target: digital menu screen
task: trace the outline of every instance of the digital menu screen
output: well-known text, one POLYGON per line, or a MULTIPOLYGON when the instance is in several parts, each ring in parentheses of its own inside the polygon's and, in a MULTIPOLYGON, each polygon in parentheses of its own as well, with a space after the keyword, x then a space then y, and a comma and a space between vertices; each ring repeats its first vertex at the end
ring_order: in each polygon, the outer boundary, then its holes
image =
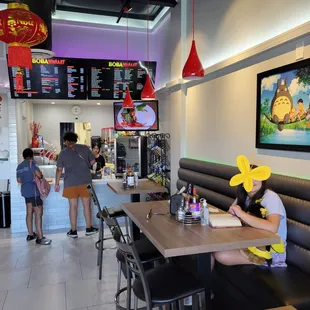
POLYGON ((128 84, 133 101, 134 100, 140 100, 146 77, 146 72, 149 71, 151 81, 155 86, 156 62, 152 62, 136 61, 106 60, 95 60, 89 62, 88 75, 88 99, 92 100, 121 100, 125 98, 125 91, 128 84))
POLYGON ((114 102, 114 127, 116 131, 155 131, 159 130, 158 105, 158 100, 145 100, 141 101, 134 101, 135 108, 133 109, 123 108, 122 105, 123 102, 114 102))
POLYGON ((87 98, 86 77, 86 67, 85 62, 78 59, 56 58, 50 59, 32 59, 33 67, 31 70, 27 69, 22 69, 24 90, 21 92, 16 92, 15 79, 17 68, 15 67, 9 68, 9 73, 11 92, 12 98, 17 98, 24 99, 28 98, 35 99, 76 99, 83 100, 87 98))

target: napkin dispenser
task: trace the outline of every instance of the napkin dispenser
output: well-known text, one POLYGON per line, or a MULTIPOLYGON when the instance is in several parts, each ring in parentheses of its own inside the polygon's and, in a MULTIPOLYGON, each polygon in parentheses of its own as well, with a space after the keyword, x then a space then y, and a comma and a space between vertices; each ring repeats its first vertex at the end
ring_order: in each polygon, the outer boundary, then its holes
POLYGON ((171 215, 175 215, 181 205, 182 201, 184 198, 182 194, 176 194, 170 197, 170 213, 171 215))

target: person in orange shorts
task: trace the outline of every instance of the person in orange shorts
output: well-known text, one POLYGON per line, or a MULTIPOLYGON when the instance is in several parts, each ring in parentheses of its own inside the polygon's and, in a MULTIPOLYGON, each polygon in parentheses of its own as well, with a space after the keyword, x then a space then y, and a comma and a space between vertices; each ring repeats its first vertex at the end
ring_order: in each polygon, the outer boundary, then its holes
POLYGON ((59 192, 60 190, 59 181, 64 168, 64 184, 63 197, 68 199, 70 208, 69 215, 70 217, 71 229, 66 235, 71 238, 78 238, 77 229, 77 219, 78 199, 81 198, 84 209, 84 215, 86 223, 86 235, 88 236, 97 233, 98 229, 92 226, 91 200, 90 195, 87 190, 87 185, 92 182, 91 172, 91 168, 95 162, 95 158, 90 149, 85 145, 77 144, 78 136, 75 132, 66 132, 63 138, 66 147, 60 152, 57 163, 55 186, 55 191, 59 192))

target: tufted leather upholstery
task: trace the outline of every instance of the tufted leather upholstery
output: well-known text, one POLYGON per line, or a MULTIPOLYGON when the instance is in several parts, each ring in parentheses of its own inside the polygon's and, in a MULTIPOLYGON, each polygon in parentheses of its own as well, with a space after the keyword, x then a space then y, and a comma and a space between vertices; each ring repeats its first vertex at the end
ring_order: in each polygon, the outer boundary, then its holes
MULTIPOLYGON (((226 278, 229 282, 248 296, 249 301, 253 303, 253 296, 248 292, 244 292, 246 287, 249 287, 249 279, 253 286, 259 282, 260 287, 265 287, 269 292, 270 298, 268 307, 292 304, 301 308, 310 309, 310 289, 305 290, 301 289, 296 290, 292 287, 303 287, 310 284, 310 181, 303 179, 275 174, 274 173, 267 182, 269 188, 279 194, 286 209, 288 221, 287 250, 287 261, 289 268, 280 271, 266 272, 254 266, 246 266, 229 268, 221 266, 218 267, 219 273, 219 278, 226 278), (239 284, 244 283, 235 275, 239 274, 245 275, 245 287, 239 284), (279 279, 281 279, 281 285, 279 285, 279 279), (308 280, 308 284, 304 283, 308 280)), ((229 186, 229 181, 232 176, 239 172, 238 168, 226 165, 184 158, 180 160, 177 186, 179 189, 189 181, 194 184, 197 189, 199 196, 206 198, 210 204, 218 207, 222 209, 227 210, 236 197, 236 188, 229 186)), ((256 304, 260 310, 260 303, 264 308, 260 299, 260 292, 256 304)))

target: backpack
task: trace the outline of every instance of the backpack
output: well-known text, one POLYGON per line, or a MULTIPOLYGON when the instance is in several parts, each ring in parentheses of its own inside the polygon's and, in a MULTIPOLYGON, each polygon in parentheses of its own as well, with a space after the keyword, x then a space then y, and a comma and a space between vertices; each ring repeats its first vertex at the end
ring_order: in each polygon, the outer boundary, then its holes
MULTIPOLYGON (((47 197, 49 195, 50 191, 50 185, 47 180, 43 177, 41 179, 35 175, 35 174, 32 170, 34 177, 34 181, 39 191, 41 199, 43 199, 47 197)), ((32 161, 30 161, 30 170, 32 166, 32 161)))

